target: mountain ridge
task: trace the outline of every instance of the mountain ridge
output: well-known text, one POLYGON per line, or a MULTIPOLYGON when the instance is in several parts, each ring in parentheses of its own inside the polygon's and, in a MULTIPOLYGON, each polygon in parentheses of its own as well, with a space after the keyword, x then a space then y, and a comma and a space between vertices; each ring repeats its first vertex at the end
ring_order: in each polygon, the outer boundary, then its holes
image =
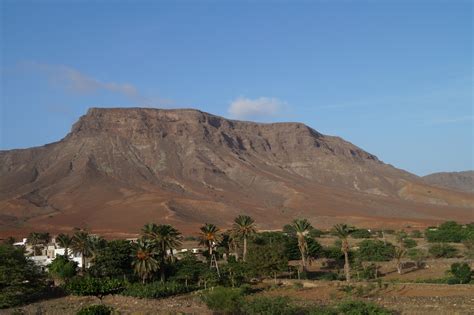
POLYGON ((474 209, 474 197, 468 194, 426 185, 419 177, 384 163, 376 157, 339 137, 325 135, 302 123, 260 123, 232 120, 191 109, 109 108, 91 108, 72 126, 71 131, 60 141, 34 148, 0 151, 0 176, 4 179, 0 184, 0 233, 31 229, 33 225, 45 229, 66 230, 78 225, 104 233, 130 233, 151 220, 167 222, 191 231, 200 223, 210 220, 227 227, 238 213, 247 212, 263 222, 261 228, 275 228, 297 216, 303 216, 327 226, 345 216, 355 223, 381 222, 398 224, 402 221, 423 224, 454 217, 460 220, 470 220, 472 216, 468 211, 474 209))

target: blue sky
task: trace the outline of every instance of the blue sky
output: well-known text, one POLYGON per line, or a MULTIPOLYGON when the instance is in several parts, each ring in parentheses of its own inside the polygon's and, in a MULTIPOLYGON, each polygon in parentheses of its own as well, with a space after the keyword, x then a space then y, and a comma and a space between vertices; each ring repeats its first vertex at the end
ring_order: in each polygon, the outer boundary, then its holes
POLYGON ((0 150, 41 145, 61 139, 70 129, 72 123, 90 107, 116 107, 147 106, 165 108, 190 107, 231 118, 268 122, 277 121, 300 121, 325 134, 341 136, 389 163, 420 175, 432 172, 474 169, 473 84, 473 1, 450 1, 179 1, 175 2, 153 1, 19 1, 3 0, 1 4, 1 91, 0 150))

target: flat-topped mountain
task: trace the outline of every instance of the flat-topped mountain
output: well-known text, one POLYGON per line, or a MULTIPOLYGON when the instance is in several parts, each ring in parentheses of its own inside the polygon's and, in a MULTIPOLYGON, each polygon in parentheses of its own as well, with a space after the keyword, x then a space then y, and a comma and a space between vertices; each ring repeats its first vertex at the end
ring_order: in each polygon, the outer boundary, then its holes
POLYGON ((419 177, 384 163, 375 156, 338 137, 324 135, 303 124, 297 123, 281 123, 265 124, 230 120, 192 109, 169 110, 136 108, 125 109, 121 108, 111 109, 92 108, 74 124, 70 133, 60 141, 40 147, 20 150, 0 151, 0 224, 2 233, 25 230, 68 230, 74 227, 85 227, 102 234, 135 233, 145 223, 151 221, 174 224, 185 231, 192 231, 201 223, 210 221, 227 227, 238 213, 247 213, 255 217, 261 228, 278 228, 295 217, 307 217, 320 227, 342 221, 369 225, 386 224, 426 224, 446 219, 473 220, 474 196, 470 194, 429 186, 419 177))
POLYGON ((444 172, 434 173, 423 177, 424 181, 429 184, 456 190, 474 193, 474 171, 470 171, 454 172, 444 172))

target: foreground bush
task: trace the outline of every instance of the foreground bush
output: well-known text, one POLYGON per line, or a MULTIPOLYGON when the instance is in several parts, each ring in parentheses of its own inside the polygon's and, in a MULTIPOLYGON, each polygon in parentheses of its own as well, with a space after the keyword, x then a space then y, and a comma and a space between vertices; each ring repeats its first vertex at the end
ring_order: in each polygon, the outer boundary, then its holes
POLYGON ((120 293, 123 295, 135 297, 140 298, 162 298, 174 295, 182 294, 190 292, 196 290, 196 286, 183 284, 176 282, 154 282, 146 284, 138 283, 128 284, 125 289, 120 293))
POLYGON ((80 311, 75 314, 77 315, 108 315, 112 314, 113 309, 107 306, 103 305, 90 305, 92 306, 83 307, 80 311))
POLYGON ((215 312, 232 313, 238 313, 243 303, 244 292, 239 288, 216 287, 205 291, 201 296, 202 301, 206 304, 209 309, 215 312))
POLYGON ((95 296, 101 299, 106 295, 120 293, 124 288, 124 282, 120 280, 116 279, 97 278, 87 277, 77 277, 70 280, 65 286, 66 291, 71 294, 75 295, 84 296, 95 296))
MULTIPOLYGON (((361 301, 346 301, 335 306, 336 314, 355 315, 390 315, 394 313, 384 308, 373 303, 361 301)), ((316 314, 318 313, 313 313, 316 314)))
POLYGON ((264 296, 260 297, 256 297, 245 301, 242 306, 241 311, 243 314, 254 315, 284 315, 303 314, 305 313, 302 308, 293 305, 291 299, 288 297, 283 297, 279 296, 275 297, 267 297, 264 296))
POLYGON ((16 248, 10 245, 0 245, 0 308, 7 308, 32 301, 42 296, 46 289, 44 273, 34 264, 34 262, 25 257, 23 248, 16 248))

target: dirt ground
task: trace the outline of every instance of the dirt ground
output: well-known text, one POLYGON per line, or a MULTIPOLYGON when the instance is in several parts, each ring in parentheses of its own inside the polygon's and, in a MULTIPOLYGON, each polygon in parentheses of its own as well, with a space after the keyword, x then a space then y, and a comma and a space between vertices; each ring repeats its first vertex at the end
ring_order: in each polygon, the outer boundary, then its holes
POLYGON ((345 293, 342 289, 346 284, 342 282, 303 281, 304 288, 300 289, 292 288, 291 280, 285 287, 278 289, 264 292, 259 294, 268 295, 276 295, 289 296, 294 298, 300 300, 302 304, 321 304, 325 305, 335 303, 348 298, 360 299, 373 302, 401 314, 474 314, 474 286, 470 285, 451 285, 429 284, 390 284, 381 288, 375 287, 371 290, 366 283, 353 283, 352 286, 368 288, 366 292, 360 296, 354 293, 345 293))
MULTIPOLYGON (((296 288, 294 284, 297 280, 285 280, 280 287, 270 290, 264 290, 256 295, 289 296, 297 300, 301 304, 310 304, 327 305, 351 298, 374 302, 395 311, 399 314, 418 314, 422 315, 445 314, 474 314, 474 286, 470 285, 416 284, 387 284, 379 288, 376 284, 360 283, 352 283, 352 287, 361 287, 366 288, 363 294, 359 295, 354 292, 350 293, 344 292, 345 283, 336 281, 329 282, 325 281, 298 281, 303 284, 303 288, 296 288)), ((102 303, 111 306, 121 314, 212 314, 205 305, 200 302, 198 297, 195 293, 176 297, 161 299, 142 299, 120 296, 108 296, 103 299, 102 303)), ((101 303, 98 299, 94 297, 79 297, 69 296, 35 303, 12 309, 0 311, 0 314, 74 314, 83 306, 101 303)))
MULTIPOLYGON (((173 297, 162 299, 141 299, 117 295, 113 295, 104 297, 102 303, 112 307, 120 314, 204 314, 212 314, 205 305, 200 302, 198 297, 194 294, 189 294, 181 296, 173 297)), ((43 301, 12 309, 0 310, 0 314, 8 314, 49 315, 63 315, 76 314, 82 307, 101 303, 99 299, 95 297, 88 297, 69 296, 43 301)))

